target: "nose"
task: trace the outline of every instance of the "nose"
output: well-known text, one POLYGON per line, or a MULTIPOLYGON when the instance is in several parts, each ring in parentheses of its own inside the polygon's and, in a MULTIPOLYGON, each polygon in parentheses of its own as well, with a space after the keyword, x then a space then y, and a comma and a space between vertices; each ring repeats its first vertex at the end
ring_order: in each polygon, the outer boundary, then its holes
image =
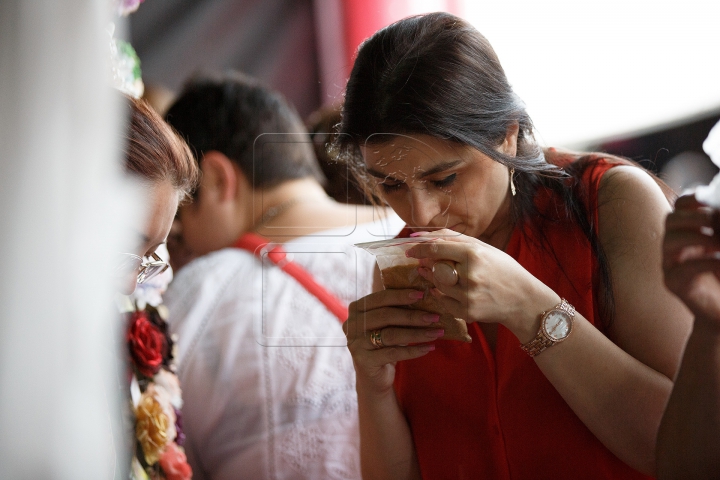
POLYGON ((137 272, 135 272, 125 276, 119 280, 118 290, 121 294, 126 295, 131 295, 135 291, 137 284, 137 272))
POLYGON ((443 212, 443 203, 441 198, 436 194, 431 193, 425 188, 414 187, 409 189, 409 202, 411 206, 411 216, 414 227, 425 227, 432 226, 433 222, 436 217, 441 216, 443 212))

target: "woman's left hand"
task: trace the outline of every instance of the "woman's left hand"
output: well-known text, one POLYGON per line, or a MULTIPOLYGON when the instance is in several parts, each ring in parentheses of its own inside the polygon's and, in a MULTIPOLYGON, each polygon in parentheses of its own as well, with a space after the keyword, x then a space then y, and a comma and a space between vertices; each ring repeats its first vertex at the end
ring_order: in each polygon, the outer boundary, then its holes
POLYGON ((445 229, 439 231, 417 234, 418 237, 427 236, 440 237, 436 240, 416 245, 406 252, 406 256, 419 259, 420 263, 419 273, 437 287, 431 292, 448 312, 469 322, 501 323, 518 335, 521 341, 531 340, 537 332, 536 324, 540 313, 559 303, 560 297, 526 270, 511 257, 502 251, 474 238, 445 229), (433 266, 440 262, 447 263, 457 271, 457 284, 448 285, 447 268, 439 269, 433 275, 433 266))

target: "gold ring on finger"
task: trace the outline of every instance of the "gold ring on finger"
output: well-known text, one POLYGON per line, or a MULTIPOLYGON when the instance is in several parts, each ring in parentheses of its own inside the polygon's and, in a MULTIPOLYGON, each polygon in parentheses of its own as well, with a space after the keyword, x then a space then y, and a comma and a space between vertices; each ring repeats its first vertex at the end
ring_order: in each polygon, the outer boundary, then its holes
POLYGON ((384 345, 382 339, 382 329, 376 329, 370 332, 370 341, 376 349, 379 349, 384 347, 384 345))

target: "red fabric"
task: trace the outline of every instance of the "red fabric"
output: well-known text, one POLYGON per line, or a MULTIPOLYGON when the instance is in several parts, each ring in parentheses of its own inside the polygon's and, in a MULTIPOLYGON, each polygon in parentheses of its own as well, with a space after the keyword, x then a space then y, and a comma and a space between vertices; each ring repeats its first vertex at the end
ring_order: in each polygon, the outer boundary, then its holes
MULTIPOLYGON (((346 305, 324 287, 316 282, 312 275, 301 266, 293 261, 286 261, 287 255, 281 245, 275 245, 273 248, 267 251, 267 257, 284 271, 294 278, 310 293, 314 296, 334 315, 342 322, 346 321, 348 317, 348 306, 346 305)), ((237 240, 233 247, 246 250, 257 256, 263 255, 263 250, 270 242, 262 236, 252 233, 246 233, 237 240)))
MULTIPOLYGON (((397 363, 395 387, 399 403, 410 424, 423 479, 584 479, 634 479, 649 478, 630 468, 603 446, 574 413, 528 355, 521 350, 519 340, 508 330, 500 325, 494 356, 477 324, 470 324, 469 331, 473 342, 469 344, 449 341, 436 341, 436 350, 422 358, 397 363)), ((589 243, 579 227, 561 218, 562 204, 549 191, 543 190, 537 194, 536 203, 540 211, 555 218, 540 224, 561 265, 539 245, 537 228, 516 227, 506 251, 532 274, 570 302, 591 324, 599 325, 595 294, 597 263, 589 243)), ((584 182, 588 188, 587 206, 593 222, 597 225, 597 190, 602 175, 613 165, 599 158, 585 171, 584 182)))

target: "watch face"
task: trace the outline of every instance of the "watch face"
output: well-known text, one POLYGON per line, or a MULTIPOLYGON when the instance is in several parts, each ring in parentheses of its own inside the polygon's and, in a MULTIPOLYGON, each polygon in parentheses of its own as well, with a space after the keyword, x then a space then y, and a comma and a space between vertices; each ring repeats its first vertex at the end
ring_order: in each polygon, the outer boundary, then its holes
POLYGON ((572 325, 572 321, 570 315, 566 312, 562 310, 552 310, 547 313, 544 319, 543 326, 546 335, 556 341, 564 340, 569 335, 572 325))

